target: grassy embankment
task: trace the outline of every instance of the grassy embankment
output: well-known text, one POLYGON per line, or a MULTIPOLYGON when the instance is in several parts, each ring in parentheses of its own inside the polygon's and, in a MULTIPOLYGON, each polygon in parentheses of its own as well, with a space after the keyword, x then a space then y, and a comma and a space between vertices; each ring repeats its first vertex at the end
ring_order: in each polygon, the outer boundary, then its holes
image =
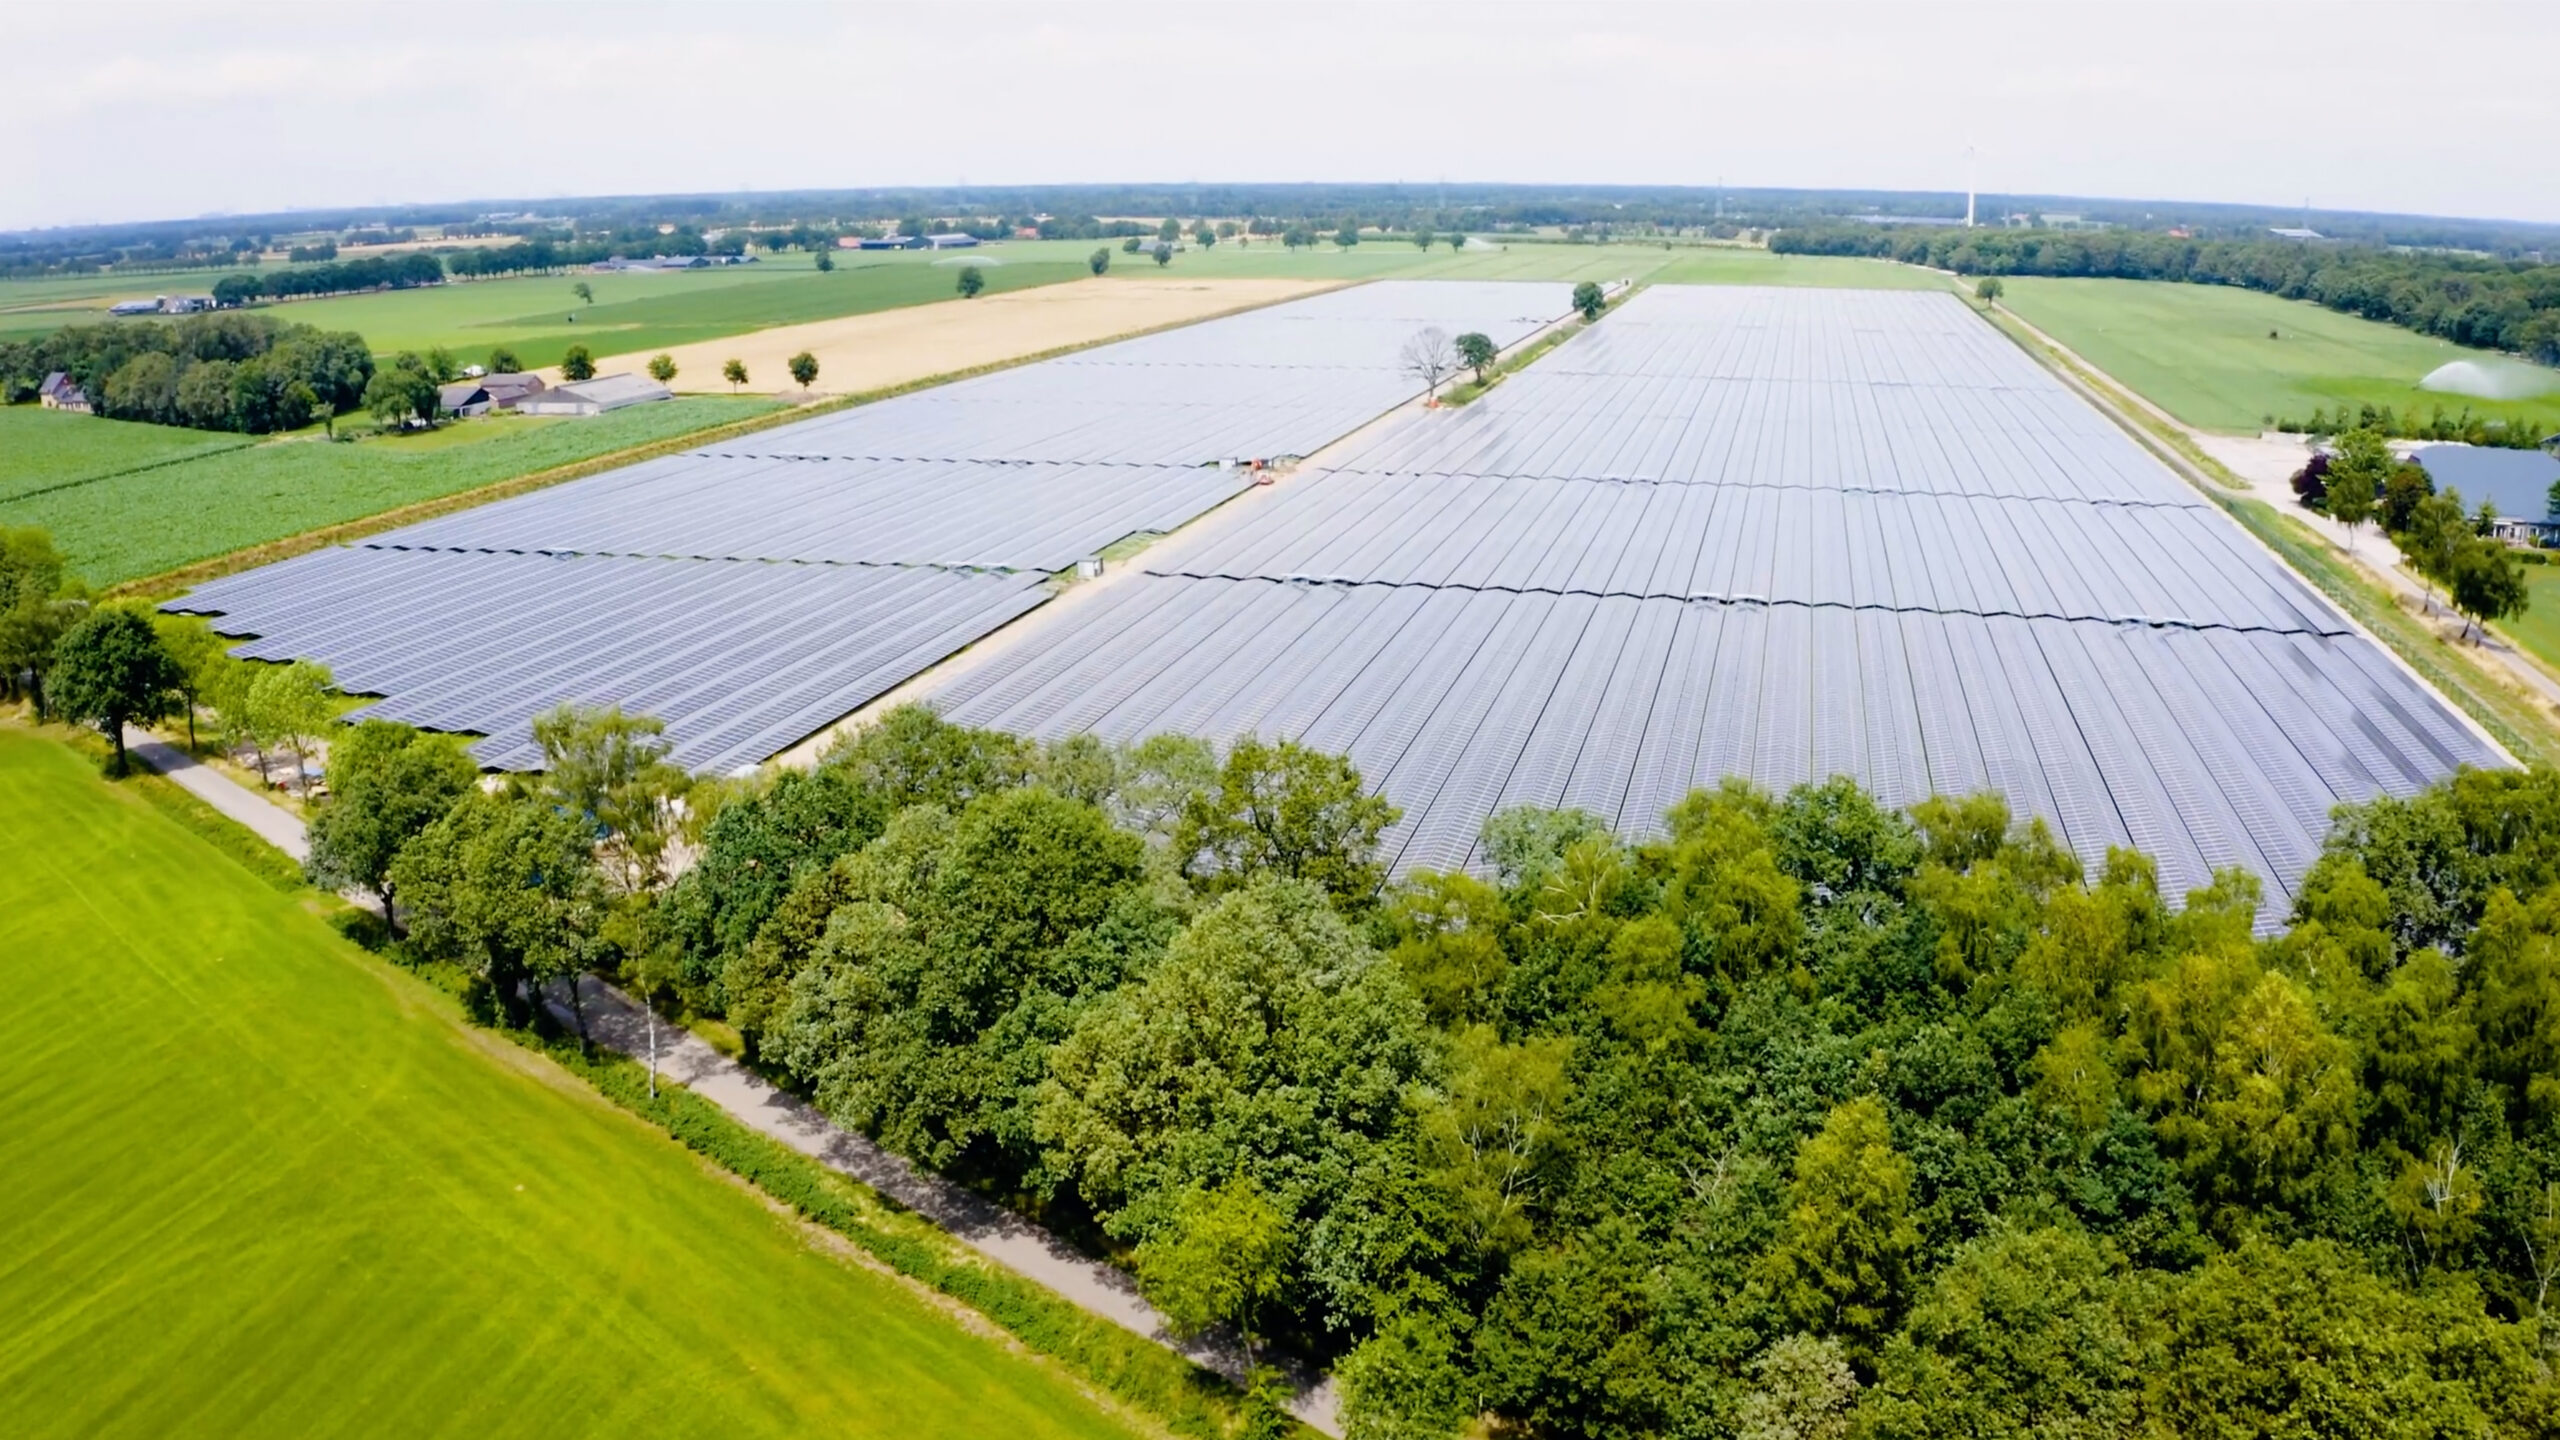
POLYGON ((2560 727, 2552 715, 2471 649, 2448 641, 2301 522, 2262 502, 2232 492, 2246 487, 2182 433, 2145 410, 2110 376, 2097 373, 2044 344, 2006 313, 1992 311, 1992 322, 2030 353, 2087 390, 2166 463, 2211 481, 2200 489, 2400 657, 2521 761, 2560 763, 2560 727))
POLYGON ((13 1435, 632 1434, 1095 1437, 1130 1434, 1056 1368, 970 1330, 913 1287, 862 1264, 542 1062, 465 1025, 448 999, 364 956, 330 930, 307 891, 299 904, 53 739, 0 728, 0 831, 25 840, 0 872, 0 959, 11 997, 0 1017, 0 1090, 12 1097, 0 1158, 0 1429, 13 1435))
POLYGON ((2117 380, 2189 424, 2203 429, 2255 434, 2272 418, 2307 419, 2315 409, 2369 404, 2423 417, 2440 405, 2449 416, 2468 408, 2481 417, 2560 423, 2560 393, 2521 402, 2486 401, 2419 390, 2416 381, 2450 360, 2495 357, 2391 326, 2296 301, 2232 287, 2160 282, 2017 277, 2004 280, 2001 303, 2117 380))

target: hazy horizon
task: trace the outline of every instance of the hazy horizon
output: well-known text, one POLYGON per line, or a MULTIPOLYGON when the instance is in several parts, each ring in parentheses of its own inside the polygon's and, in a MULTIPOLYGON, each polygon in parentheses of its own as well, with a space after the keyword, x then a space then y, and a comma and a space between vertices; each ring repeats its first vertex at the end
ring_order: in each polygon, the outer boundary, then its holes
POLYGON ((0 158, 0 229, 471 200, 911 187, 1206 183, 1586 184, 1962 192, 1970 143, 1982 193, 2237 204, 2560 223, 2560 187, 2532 182, 2559 106, 2526 75, 2500 86, 2457 57, 2472 44, 2527 57, 2560 42, 2560 6, 2496 3, 2008 4, 1677 7, 1634 4, 1175 6, 1128 12, 1059 4, 492 5, 459 0, 431 7, 149 3, 21 9, 0 75, 0 119, 28 140, 0 158), (2415 33, 2458 56, 2428 70, 2355 72, 2334 56, 2383 55, 2415 33))

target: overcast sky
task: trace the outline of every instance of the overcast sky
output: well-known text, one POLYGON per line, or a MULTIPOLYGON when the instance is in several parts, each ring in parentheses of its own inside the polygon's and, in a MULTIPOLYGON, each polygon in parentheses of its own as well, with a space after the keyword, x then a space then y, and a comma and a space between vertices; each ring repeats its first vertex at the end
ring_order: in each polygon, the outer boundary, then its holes
POLYGON ((1960 190, 1972 143, 1983 191, 2231 201, 2560 221, 2560 180, 2550 169, 2560 104, 2546 61, 2560 46, 2560 3, 2293 3, 1789 4, 1328 4, 1313 0, 1079 0, 1059 4, 513 3, 81 4, 10 3, 0 15, 0 228, 386 202, 710 190, 1117 181, 1562 181, 1960 190))

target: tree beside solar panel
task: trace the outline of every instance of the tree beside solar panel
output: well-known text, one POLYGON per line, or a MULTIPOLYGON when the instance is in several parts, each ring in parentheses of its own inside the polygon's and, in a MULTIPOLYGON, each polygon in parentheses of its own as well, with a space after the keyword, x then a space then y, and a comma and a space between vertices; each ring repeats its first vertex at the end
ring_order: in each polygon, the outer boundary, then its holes
POLYGON ((558 704, 615 705, 664 720, 675 759, 696 771, 735 772, 766 760, 1044 601, 1045 581, 1134 533, 1172 530, 1252 485, 1252 462, 1309 455, 1421 393, 1398 353, 1417 330, 1483 331, 1508 347, 1569 313, 1566 284, 1378 282, 1098 348, 730 440, 213 581, 166 607, 205 615, 250 658, 322 660, 351 692, 382 697, 358 713, 484 736, 474 752, 491 767, 537 767, 529 719, 558 704))
POLYGON ((952 720, 1039 735, 1285 735, 1349 756, 1405 813, 1386 843, 1396 870, 1477 868, 1482 822, 1511 805, 1579 806, 1632 835, 1659 834, 1663 810, 1691 790, 1737 775, 1774 790, 1845 773, 1891 804, 1992 789, 2047 822, 2095 869, 2111 845, 2151 853, 2171 894, 2239 865, 2267 881, 2265 918, 2282 915, 2339 802, 2411 793, 2462 765, 2507 763, 2494 744, 2232 523, 1950 294, 1656 286, 1468 408, 1405 417, 1349 458, 1245 512, 1218 515, 1150 553, 1116 591, 959 667, 934 698, 952 720))

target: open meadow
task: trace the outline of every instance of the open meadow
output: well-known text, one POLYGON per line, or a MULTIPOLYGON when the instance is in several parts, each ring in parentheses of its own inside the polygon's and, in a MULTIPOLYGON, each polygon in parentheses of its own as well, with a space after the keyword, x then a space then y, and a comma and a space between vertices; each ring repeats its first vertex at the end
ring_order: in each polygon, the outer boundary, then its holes
POLYGON ((243 448, 256 443, 251 436, 100 419, 25 406, 0 408, 0 504, 31 494, 243 448))
POLYGON ((691 397, 579 419, 496 417, 457 422, 423 434, 373 436, 337 445, 306 435, 243 446, 239 437, 108 421, 21 406, 0 409, 0 498, 0 525, 45 527, 82 578, 99 587, 153 575, 254 545, 769 412, 775 403, 758 397, 691 397), (112 458, 149 452, 135 431, 207 444, 203 454, 138 469, 112 458))
POLYGON ((1041 1440, 1127 1435, 1054 1370, 971 1331, 897 1282, 812 1243, 798 1224, 537 1058, 462 1022, 451 1001, 357 951, 322 920, 48 737, 0 728, 0 830, 19 841, 0 873, 0 960, 12 1001, 0 1018, 0 1091, 11 1098, 0 1159, 0 1429, 13 1437, 828 1435, 904 1440, 987 1434, 1041 1440))
POLYGON ((2005 279, 2002 304, 2127 386, 2192 426, 2253 434, 2273 419, 2306 419, 2315 409, 2368 403, 2424 416, 2440 405, 2449 416, 2468 408, 2482 417, 2560 422, 2560 393, 2536 401, 2496 402, 2419 390, 2416 382, 2441 364, 2483 354, 2386 324, 2235 287, 2148 281, 2014 277, 2005 279))

